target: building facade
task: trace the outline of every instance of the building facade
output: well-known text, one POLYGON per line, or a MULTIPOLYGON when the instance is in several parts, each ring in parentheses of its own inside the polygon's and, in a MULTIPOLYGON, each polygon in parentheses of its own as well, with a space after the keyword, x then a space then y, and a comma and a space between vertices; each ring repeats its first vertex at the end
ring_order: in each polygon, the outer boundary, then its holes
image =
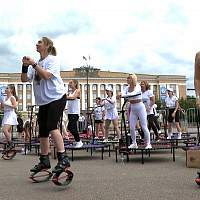
MULTIPOLYGON (((63 79, 66 89, 66 93, 68 90, 68 84, 69 80, 73 79, 77 79, 80 83, 81 95, 81 110, 85 110, 90 108, 94 105, 96 97, 105 98, 105 86, 110 85, 113 89, 115 95, 123 90, 123 87, 127 85, 126 81, 129 73, 118 72, 104 71, 94 68, 89 68, 79 67, 81 68, 76 68, 71 71, 61 71, 61 76, 63 79)), ((186 77, 181 75, 156 75, 140 74, 136 74, 138 78, 138 82, 145 80, 149 82, 150 86, 154 93, 156 98, 157 99, 161 100, 165 97, 167 87, 173 88, 175 93, 178 98, 186 98, 186 77)), ((21 73, 0 73, 0 85, 14 84, 16 89, 17 94, 19 99, 18 110, 21 111, 26 111, 28 106, 35 104, 34 96, 33 94, 32 83, 22 83, 20 77, 21 73)), ((119 109, 123 103, 123 98, 117 102, 119 109)))

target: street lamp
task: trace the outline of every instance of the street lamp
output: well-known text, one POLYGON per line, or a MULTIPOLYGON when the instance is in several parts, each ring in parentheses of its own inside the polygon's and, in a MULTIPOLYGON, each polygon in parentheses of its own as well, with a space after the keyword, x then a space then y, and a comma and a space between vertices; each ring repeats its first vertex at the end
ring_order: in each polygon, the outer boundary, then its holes
MULTIPOLYGON (((83 58, 86 62, 86 64, 87 65, 83 66, 83 68, 86 73, 86 98, 87 104, 86 102, 87 110, 87 115, 89 112, 89 74, 90 66, 87 61, 87 59, 84 55, 83 58)), ((90 61, 90 56, 89 59, 90 61)))

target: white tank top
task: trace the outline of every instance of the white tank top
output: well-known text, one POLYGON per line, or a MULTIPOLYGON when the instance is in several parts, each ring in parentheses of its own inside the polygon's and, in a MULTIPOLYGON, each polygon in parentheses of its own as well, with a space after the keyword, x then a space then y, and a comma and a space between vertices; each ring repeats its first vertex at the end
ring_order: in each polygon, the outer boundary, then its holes
MULTIPOLYGON (((80 115, 80 98, 75 98, 77 99, 67 100, 67 113, 70 114, 76 114, 80 115)), ((73 93, 69 94, 70 97, 70 95, 73 96, 76 91, 76 89, 73 93)))
MULTIPOLYGON (((11 97, 8 98, 8 99, 4 101, 4 111, 12 111, 16 110, 12 107, 11 108, 12 104, 12 103, 10 99, 11 99, 11 97)), ((14 98, 16 97, 12 96, 12 98, 14 98)))

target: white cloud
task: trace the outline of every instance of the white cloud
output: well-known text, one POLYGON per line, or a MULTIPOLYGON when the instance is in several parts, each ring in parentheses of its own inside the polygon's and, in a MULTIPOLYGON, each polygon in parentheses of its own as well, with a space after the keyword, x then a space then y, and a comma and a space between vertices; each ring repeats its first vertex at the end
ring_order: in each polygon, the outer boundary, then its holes
POLYGON ((23 55, 31 55, 37 58, 38 54, 35 51, 35 44, 39 38, 44 35, 51 37, 54 41, 64 70, 70 70, 83 64, 82 55, 91 56, 91 64, 103 70, 124 71, 130 72, 157 74, 177 74, 186 75, 189 80, 188 84, 192 87, 193 81, 193 65, 195 54, 200 48, 200 29, 198 28, 200 15, 200 3, 196 0, 191 1, 185 0, 154 0, 150 1, 146 0, 100 0, 102 1, 94 0, 41 0, 8 0, 6 1, 0 0, 1 5, 0 10, 0 58, 1 72, 7 72, 20 71, 20 60, 23 55))

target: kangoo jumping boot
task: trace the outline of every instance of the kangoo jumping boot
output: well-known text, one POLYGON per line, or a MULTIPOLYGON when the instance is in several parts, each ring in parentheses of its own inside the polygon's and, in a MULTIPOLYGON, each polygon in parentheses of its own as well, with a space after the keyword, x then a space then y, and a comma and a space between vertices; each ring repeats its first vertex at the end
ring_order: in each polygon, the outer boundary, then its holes
POLYGON ((54 169, 53 169, 52 173, 60 173, 64 171, 65 171, 65 169, 70 167, 70 163, 68 157, 65 153, 66 152, 57 152, 58 162, 54 169))
POLYGON ((39 172, 43 170, 46 170, 51 168, 49 157, 49 155, 40 155, 40 159, 39 157, 40 162, 31 169, 30 168, 30 172, 34 172, 35 173, 39 172))
POLYGON ((12 141, 9 141, 6 145, 4 150, 3 150, 2 154, 7 154, 5 153, 11 150, 14 149, 14 145, 12 141))

